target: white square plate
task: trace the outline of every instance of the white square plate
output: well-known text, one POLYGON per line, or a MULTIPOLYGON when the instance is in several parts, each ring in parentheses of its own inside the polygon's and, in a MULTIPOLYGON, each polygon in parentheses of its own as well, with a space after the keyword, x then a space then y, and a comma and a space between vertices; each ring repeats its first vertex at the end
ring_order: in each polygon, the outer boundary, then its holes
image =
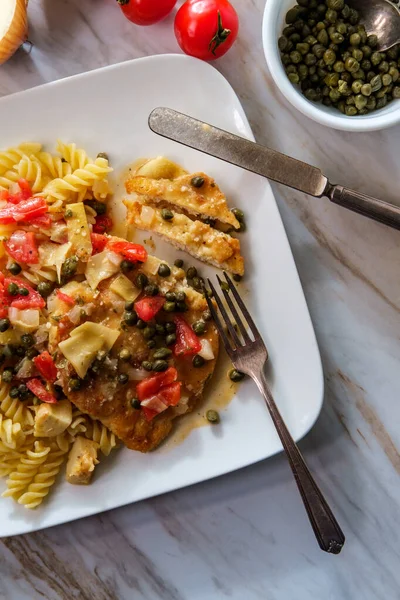
MULTIPOLYGON (((254 138, 237 96, 222 75, 208 64, 185 56, 165 55, 136 60, 73 77, 0 99, 0 147, 4 148, 28 140, 40 141, 53 150, 57 137, 67 142, 73 141, 93 155, 100 151, 108 152, 113 167, 118 171, 138 157, 165 155, 194 171, 203 170, 215 178, 228 198, 230 205, 242 207, 247 215, 248 231, 242 238, 247 267, 245 286, 249 291, 249 306, 270 351, 270 380, 275 397, 290 430, 296 439, 303 437, 316 420, 322 404, 323 380, 320 358, 312 325, 290 248, 270 186, 265 179, 159 137, 149 130, 147 120, 152 109, 159 106, 170 107, 245 137, 254 138)), ((105 459, 90 487, 76 487, 60 481, 42 506, 37 511, 29 511, 7 499, 0 499, 0 537, 33 531, 117 507, 227 473, 271 456, 281 450, 281 445, 260 395, 251 381, 246 381, 222 415, 220 426, 196 428, 181 444, 171 444, 146 456, 124 449, 105 459)), ((158 240, 156 254, 170 260, 176 253, 158 240)))

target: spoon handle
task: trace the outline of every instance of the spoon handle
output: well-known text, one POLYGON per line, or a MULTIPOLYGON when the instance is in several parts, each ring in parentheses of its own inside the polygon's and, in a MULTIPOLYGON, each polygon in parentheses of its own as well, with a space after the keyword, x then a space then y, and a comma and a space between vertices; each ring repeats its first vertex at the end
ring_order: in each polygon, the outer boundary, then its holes
POLYGON ((337 185, 330 185, 325 195, 333 202, 348 209, 389 226, 400 231, 400 207, 347 188, 337 185))

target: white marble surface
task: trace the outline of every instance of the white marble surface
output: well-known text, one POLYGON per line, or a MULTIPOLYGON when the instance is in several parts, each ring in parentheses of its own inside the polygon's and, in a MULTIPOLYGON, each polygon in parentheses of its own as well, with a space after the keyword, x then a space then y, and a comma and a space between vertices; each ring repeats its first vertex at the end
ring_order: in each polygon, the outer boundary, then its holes
MULTIPOLYGON (((316 600, 396 600, 400 596, 399 545, 400 517, 400 423, 399 344, 400 280, 398 276, 400 234, 330 204, 279 188, 275 190, 305 291, 321 349, 326 379, 326 396, 322 413, 313 430, 300 445, 348 536, 342 555, 329 556, 318 550, 283 455, 231 475, 106 514, 34 534, 0 541, 0 598, 8 599, 185 600, 316 600)), ((226 57, 215 63, 240 96, 258 141, 318 165, 334 180, 398 203, 398 160, 400 128, 369 134, 344 134, 317 125, 292 110, 273 85, 265 67, 261 43, 262 0, 236 0, 242 26, 239 42, 226 57)), ((31 38, 35 45, 30 56, 21 52, 0 69, 0 94, 7 94, 52 80, 135 57, 178 50, 169 20, 153 28, 136 28, 123 19, 114 0, 30 0, 31 38)))

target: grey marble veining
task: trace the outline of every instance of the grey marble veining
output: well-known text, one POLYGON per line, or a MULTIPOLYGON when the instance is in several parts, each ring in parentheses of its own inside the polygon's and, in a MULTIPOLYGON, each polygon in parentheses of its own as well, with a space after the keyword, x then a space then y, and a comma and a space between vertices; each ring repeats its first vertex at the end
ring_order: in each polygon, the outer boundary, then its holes
MULTIPOLYGON (((400 383, 400 323, 399 234, 328 203, 277 187, 276 195, 308 301, 322 355, 326 385, 325 403, 317 424, 300 445, 347 534, 346 548, 339 557, 324 555, 316 546, 285 459, 282 455, 222 478, 104 514, 37 533, 0 541, 0 598, 15 600, 58 599, 135 600, 341 600, 395 600, 400 597, 400 451, 400 383)), ((215 64, 239 94, 258 141, 320 166, 332 180, 398 203, 400 128, 365 134, 336 132, 313 123, 292 109, 274 86, 264 63, 261 41, 262 0, 236 0, 242 26, 239 41, 229 54, 215 64)), ((29 56, 21 52, 0 69, 0 94, 7 94, 69 75, 140 56, 179 51, 172 32, 172 18, 153 28, 136 28, 123 19, 114 0, 31 0, 29 9, 33 50, 29 56)))

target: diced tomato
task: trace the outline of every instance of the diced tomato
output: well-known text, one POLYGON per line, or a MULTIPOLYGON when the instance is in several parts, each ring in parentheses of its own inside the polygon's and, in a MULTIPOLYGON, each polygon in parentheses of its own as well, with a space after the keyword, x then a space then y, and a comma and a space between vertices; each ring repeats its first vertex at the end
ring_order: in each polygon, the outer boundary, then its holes
POLYGON ((30 220, 45 214, 47 213, 48 207, 44 198, 40 197, 36 197, 25 200, 21 200, 18 204, 11 204, 0 210, 0 224, 7 224, 24 221, 25 222, 30 222, 30 220))
POLYGON ((31 392, 40 400, 46 403, 53 404, 58 402, 54 395, 49 392, 42 383, 39 379, 32 379, 27 381, 26 385, 31 392))
POLYGON ((54 383, 57 378, 57 369, 53 359, 50 354, 46 350, 39 355, 33 358, 33 362, 41 375, 45 380, 54 383))
POLYGON ((153 418, 159 414, 158 412, 149 408, 145 407, 143 407, 142 410, 146 420, 150 422, 153 418))
POLYGON ((95 218, 95 223, 93 226, 93 232, 99 234, 103 234, 107 232, 111 229, 113 225, 113 221, 112 220, 109 216, 105 215, 100 215, 95 218))
POLYGON ((161 296, 146 296, 142 298, 142 299, 135 303, 135 310, 139 318, 146 322, 147 322, 154 318, 161 309, 165 302, 165 298, 161 296))
POLYGON ((177 371, 174 367, 170 367, 164 372, 156 375, 152 375, 139 382, 136 388, 137 395, 139 400, 142 401, 151 397, 157 394, 162 387, 168 386, 173 383, 177 380, 177 371))
POLYGON ((57 297, 62 301, 72 306, 73 305, 75 305, 75 299, 72 297, 66 294, 59 289, 57 289, 57 297))
POLYGON ((131 262, 145 262, 147 259, 147 252, 145 248, 141 245, 125 241, 116 241, 110 240, 106 246, 112 251, 123 256, 127 260, 131 262))
POLYGON ((21 191, 18 195, 19 195, 21 200, 26 200, 32 197, 33 195, 32 189, 31 189, 30 185, 27 180, 26 180, 22 178, 18 181, 18 185, 21 191))
POLYGON ((38 227, 47 229, 51 226, 53 221, 52 222, 51 218, 49 214, 45 214, 35 217, 34 217, 29 220, 29 224, 38 227))
POLYGON ((163 386, 158 393, 157 396, 162 402, 168 406, 175 406, 179 403, 181 396, 181 382, 177 381, 169 385, 163 386))
POLYGON ((6 277, 4 280, 4 285, 6 298, 9 306, 17 308, 21 310, 31 308, 42 308, 45 306, 45 302, 38 292, 35 291, 30 285, 26 283, 22 280, 18 278, 12 277, 6 277), (18 294, 14 296, 8 294, 7 290, 9 283, 16 283, 19 288, 23 288, 27 289, 29 293, 25 296, 18 294))
POLYGON ((109 240, 107 236, 96 233, 92 233, 91 235, 92 249, 92 254, 96 254, 102 252, 106 246, 109 240))
POLYGON ((9 201, 9 197, 10 195, 8 191, 6 190, 0 190, 0 200, 5 201, 9 201))
POLYGON ((176 316, 174 320, 176 327, 176 334, 177 340, 174 347, 174 352, 175 356, 188 356, 196 354, 201 351, 201 344, 199 339, 190 325, 186 322, 184 318, 180 316, 176 316))
POLYGON ((8 314, 8 309, 9 303, 5 290, 4 286, 2 282, 0 282, 0 318, 5 318, 8 314))
POLYGON ((39 261, 39 256, 35 236, 33 232, 28 232, 21 230, 16 230, 5 243, 5 246, 8 254, 18 262, 30 264, 37 264, 39 261))

